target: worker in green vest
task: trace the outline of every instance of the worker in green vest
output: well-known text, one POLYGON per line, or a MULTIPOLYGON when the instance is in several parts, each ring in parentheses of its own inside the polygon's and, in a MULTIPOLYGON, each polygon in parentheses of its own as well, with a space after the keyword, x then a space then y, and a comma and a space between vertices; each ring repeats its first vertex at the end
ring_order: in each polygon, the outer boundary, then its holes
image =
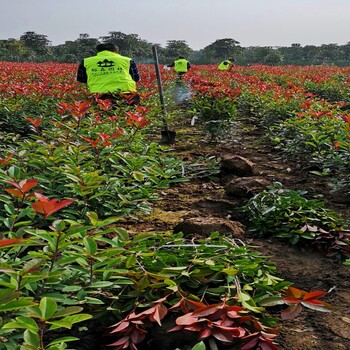
POLYGON ((79 65, 77 73, 77 81, 87 84, 90 93, 95 94, 98 99, 110 99, 114 102, 122 100, 126 101, 131 105, 136 105, 140 104, 140 97, 137 93, 136 82, 140 81, 140 74, 135 63, 131 58, 120 55, 118 47, 112 43, 104 43, 96 45, 96 55, 84 59, 79 65))
POLYGON ((221 71, 230 71, 232 68, 234 64, 235 59, 233 57, 229 57, 229 58, 225 60, 218 65, 218 69, 221 71))
POLYGON ((188 72, 188 71, 191 67, 191 65, 189 61, 184 58, 184 56, 179 56, 178 59, 174 60, 171 64, 167 65, 167 67, 174 67, 174 70, 177 74, 179 79, 182 79, 182 75, 183 75, 188 72))

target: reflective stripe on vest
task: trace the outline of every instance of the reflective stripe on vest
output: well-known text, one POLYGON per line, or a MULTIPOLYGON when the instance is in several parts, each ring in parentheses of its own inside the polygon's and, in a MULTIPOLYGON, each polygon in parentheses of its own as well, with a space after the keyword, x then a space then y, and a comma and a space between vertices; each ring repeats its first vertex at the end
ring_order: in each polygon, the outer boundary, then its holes
POLYGON ((218 67, 219 70, 228 70, 229 66, 233 63, 229 60, 224 60, 226 61, 221 62, 218 67))
POLYGON ((119 91, 123 93, 136 92, 136 84, 129 72, 131 58, 126 57, 110 51, 101 51, 95 56, 84 59, 84 65, 86 69, 87 77, 88 77, 87 82, 88 87, 91 93, 106 93, 119 91))
POLYGON ((187 66, 187 62, 189 62, 185 59, 179 59, 174 61, 174 69, 176 73, 184 73, 188 71, 187 66))

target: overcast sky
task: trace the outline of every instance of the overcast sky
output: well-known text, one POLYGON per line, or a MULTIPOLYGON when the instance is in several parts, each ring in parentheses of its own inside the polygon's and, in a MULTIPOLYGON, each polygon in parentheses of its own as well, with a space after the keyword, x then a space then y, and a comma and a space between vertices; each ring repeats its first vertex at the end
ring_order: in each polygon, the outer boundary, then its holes
POLYGON ((350 41, 350 0, 171 0, 7 0, 0 0, 1 7, 0 16, 0 39, 19 38, 23 33, 30 31, 47 36, 53 45, 63 44, 65 41, 78 39, 79 34, 86 33, 95 38, 108 35, 110 31, 118 31, 128 34, 138 34, 140 38, 151 43, 157 43, 165 47, 167 40, 185 40, 192 49, 201 49, 218 39, 231 38, 240 42, 241 46, 289 46, 293 43, 299 43, 303 46, 335 43, 342 45, 350 41))

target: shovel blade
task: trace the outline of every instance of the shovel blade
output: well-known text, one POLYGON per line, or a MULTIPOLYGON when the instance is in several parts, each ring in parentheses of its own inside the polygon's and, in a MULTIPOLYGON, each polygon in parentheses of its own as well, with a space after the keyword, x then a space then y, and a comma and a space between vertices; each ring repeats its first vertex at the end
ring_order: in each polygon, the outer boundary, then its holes
POLYGON ((166 130, 162 130, 161 133, 161 137, 160 144, 174 144, 175 142, 176 132, 174 131, 166 130))

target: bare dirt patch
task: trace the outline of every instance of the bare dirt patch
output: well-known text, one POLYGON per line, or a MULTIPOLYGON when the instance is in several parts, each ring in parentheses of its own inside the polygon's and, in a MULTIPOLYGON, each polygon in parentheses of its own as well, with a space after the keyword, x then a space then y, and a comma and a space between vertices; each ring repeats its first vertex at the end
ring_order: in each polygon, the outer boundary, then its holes
MULTIPOLYGON (((278 339, 278 346, 282 349, 295 350, 350 349, 350 291, 349 267, 342 264, 339 258, 326 256, 324 252, 318 251, 311 247, 292 246, 284 240, 260 238, 244 232, 240 238, 248 245, 252 246, 276 264, 278 276, 293 283, 295 287, 308 291, 317 290, 329 291, 326 300, 336 308, 332 313, 323 313, 305 309, 300 316, 293 320, 281 322, 281 333, 278 339)), ((307 191, 309 197, 323 195, 331 209, 335 210, 346 219, 350 219, 350 210, 347 204, 337 202, 335 197, 331 195, 324 179, 311 174, 303 164, 286 160, 262 140, 262 134, 253 127, 239 127, 233 130, 233 139, 224 142, 210 143, 196 128, 182 125, 182 129, 177 135, 175 144, 171 146, 173 154, 189 161, 207 155, 223 158, 234 155, 243 157, 254 163, 255 173, 269 181, 280 181, 285 188, 307 191)), ((243 204, 244 199, 226 195, 224 188, 232 176, 222 171, 215 179, 206 177, 179 184, 161 192, 159 201, 155 203, 153 214, 122 224, 131 233, 155 231, 173 231, 176 226, 190 218, 197 218, 216 217, 221 219, 244 222, 244 218, 237 208, 243 204)))

